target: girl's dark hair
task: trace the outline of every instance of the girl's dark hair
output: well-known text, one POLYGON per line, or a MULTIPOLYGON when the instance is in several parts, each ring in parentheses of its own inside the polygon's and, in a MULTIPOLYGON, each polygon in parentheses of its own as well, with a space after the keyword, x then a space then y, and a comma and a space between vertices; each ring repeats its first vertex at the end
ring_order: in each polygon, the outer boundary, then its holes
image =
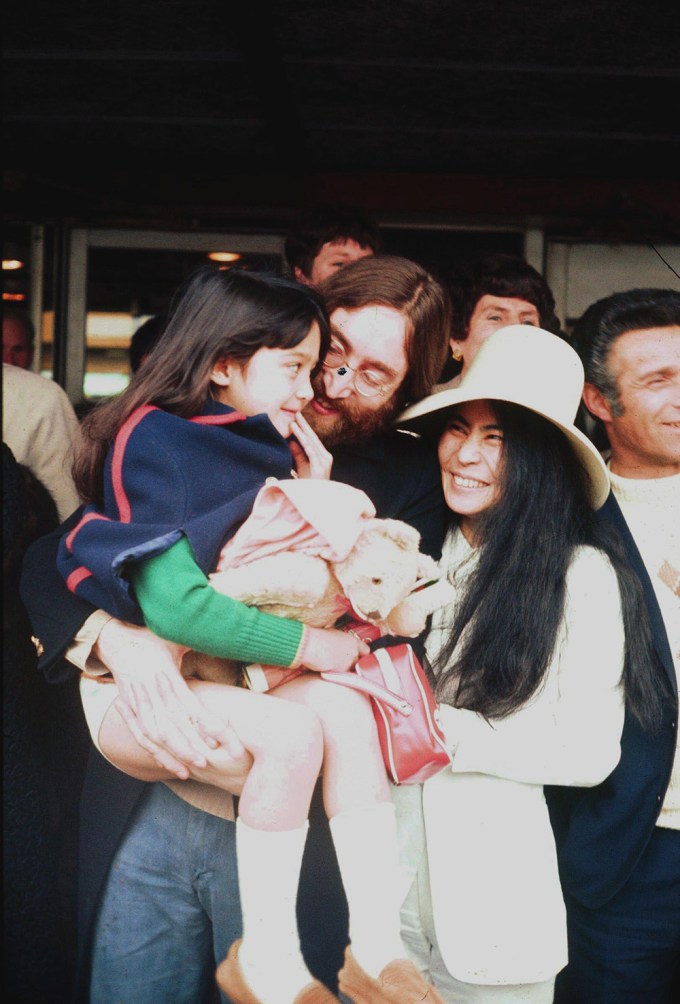
POLYGON ((479 518, 479 560, 469 579, 450 635, 433 667, 438 677, 435 691, 439 700, 479 712, 486 717, 503 718, 524 705, 541 687, 554 651, 565 604, 567 572, 576 547, 587 544, 605 553, 614 568, 620 588, 626 643, 624 682, 627 706, 644 727, 653 728, 660 723, 663 697, 659 692, 650 628, 641 611, 645 610, 640 583, 629 567, 622 542, 613 528, 596 518, 588 503, 585 474, 565 436, 546 419, 515 404, 492 402, 504 435, 500 476, 502 485, 499 500, 479 518))
POLYGON ((104 460, 115 435, 130 414, 142 405, 152 404, 177 415, 188 418, 200 414, 210 393, 210 375, 216 361, 228 357, 238 362, 245 362, 261 348, 292 348, 304 340, 313 321, 318 324, 321 336, 320 365, 329 345, 328 315, 322 299, 314 289, 275 275, 205 266, 192 275, 177 293, 164 332, 143 366, 120 395, 97 406, 82 422, 73 470, 75 483, 84 501, 101 502, 104 460))

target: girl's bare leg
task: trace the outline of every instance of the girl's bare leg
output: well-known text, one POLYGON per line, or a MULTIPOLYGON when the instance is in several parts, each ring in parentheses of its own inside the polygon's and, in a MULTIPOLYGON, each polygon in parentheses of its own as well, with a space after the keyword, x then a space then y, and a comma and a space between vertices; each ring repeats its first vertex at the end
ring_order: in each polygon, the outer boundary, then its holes
MULTIPOLYGON (((259 694, 245 689, 199 681, 189 681, 191 688, 210 711, 230 724, 254 761, 244 784, 238 783, 235 791, 229 760, 219 748, 208 755, 208 764, 205 768, 191 767, 192 778, 240 795, 239 814, 249 826, 271 830, 291 829, 306 821, 311 797, 323 756, 323 738, 316 714, 306 708, 276 701, 271 695, 259 694)), ((101 752, 124 772, 145 781, 167 780, 176 777, 157 764, 152 755, 138 745, 116 708, 112 704, 103 721, 98 735, 101 752)))
POLYGON ((323 732, 323 787, 324 803, 328 817, 332 818, 342 811, 372 807, 379 803, 391 803, 390 785, 386 774, 369 700, 363 694, 325 682, 312 673, 306 673, 277 688, 274 694, 312 709, 319 718, 323 732))
POLYGON ((394 960, 407 957, 400 937, 400 907, 409 885, 399 867, 395 813, 369 700, 362 694, 324 682, 310 672, 276 689, 275 693, 290 701, 302 702, 319 716, 323 730, 324 744, 323 784, 324 801, 349 907, 351 943, 354 957, 369 976, 376 977, 394 960))

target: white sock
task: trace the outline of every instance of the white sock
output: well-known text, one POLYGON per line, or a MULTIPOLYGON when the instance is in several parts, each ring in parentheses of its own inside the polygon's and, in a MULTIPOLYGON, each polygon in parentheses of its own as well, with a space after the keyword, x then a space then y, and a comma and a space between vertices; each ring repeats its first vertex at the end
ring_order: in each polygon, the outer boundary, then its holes
POLYGON ((397 836, 394 806, 389 802, 367 809, 357 809, 341 812, 330 820, 330 827, 349 908, 350 935, 353 953, 357 961, 370 976, 377 977, 387 964, 397 958, 405 958, 406 954, 400 935, 400 908, 403 890, 402 877, 398 862, 397 836))
POLYGON ((296 904, 302 858, 307 834, 308 822, 298 829, 285 831, 269 831, 254 829, 238 818, 236 834, 239 883, 243 920, 243 939, 238 954, 238 960, 246 981, 255 995, 265 1004, 290 1004, 300 990, 313 980, 304 962, 300 949, 296 915, 296 904))

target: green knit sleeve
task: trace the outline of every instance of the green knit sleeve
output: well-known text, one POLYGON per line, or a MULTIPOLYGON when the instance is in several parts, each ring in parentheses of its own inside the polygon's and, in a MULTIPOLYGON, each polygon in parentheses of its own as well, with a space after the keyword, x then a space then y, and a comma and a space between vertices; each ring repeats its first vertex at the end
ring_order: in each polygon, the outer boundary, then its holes
POLYGON ((130 566, 128 572, 147 626, 159 636, 207 654, 247 662, 257 662, 288 667, 294 664, 303 634, 303 626, 300 622, 270 615, 217 592, 196 563, 188 540, 184 537, 163 553, 130 566))

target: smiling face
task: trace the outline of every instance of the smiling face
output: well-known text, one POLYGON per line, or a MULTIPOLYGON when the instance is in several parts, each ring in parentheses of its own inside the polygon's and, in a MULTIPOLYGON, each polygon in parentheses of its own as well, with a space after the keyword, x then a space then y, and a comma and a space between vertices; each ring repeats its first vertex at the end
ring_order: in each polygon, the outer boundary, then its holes
POLYGON ((509 325, 522 324, 540 327, 540 318, 538 309, 534 304, 522 299, 485 294, 477 302, 470 318, 466 340, 451 339, 452 350, 463 360, 463 374, 483 343, 496 330, 509 325))
POLYGON ((461 516, 460 526, 467 540, 472 544, 475 540, 474 530, 476 519, 497 500, 500 489, 500 470, 503 446, 503 434, 496 415, 488 400, 479 400, 458 405, 451 414, 439 441, 438 454, 445 500, 450 509, 461 516))
POLYGON ((584 397, 588 406, 604 423, 612 450, 611 468, 614 473, 631 478, 660 478, 680 473, 680 326, 629 331, 617 338, 612 345, 607 360, 607 365, 618 389, 618 400, 615 405, 608 401, 591 385, 587 383, 584 397))
POLYGON ((229 359, 221 360, 215 367, 211 375, 214 396, 221 402, 249 416, 266 413, 279 433, 285 438, 289 437, 292 423, 312 398, 311 373, 318 361, 320 346, 320 331, 315 321, 302 342, 291 348, 262 348, 242 364, 229 359))
POLYGON ((373 434, 387 426, 401 405, 397 393, 407 374, 408 364, 406 349, 406 321, 403 315, 393 308, 374 304, 351 310, 339 308, 332 312, 330 320, 333 346, 343 351, 346 366, 324 367, 314 380, 315 396, 304 415, 325 446, 365 441, 373 434), (373 384, 382 391, 367 398, 356 390, 354 381, 358 370, 369 374, 373 384))

